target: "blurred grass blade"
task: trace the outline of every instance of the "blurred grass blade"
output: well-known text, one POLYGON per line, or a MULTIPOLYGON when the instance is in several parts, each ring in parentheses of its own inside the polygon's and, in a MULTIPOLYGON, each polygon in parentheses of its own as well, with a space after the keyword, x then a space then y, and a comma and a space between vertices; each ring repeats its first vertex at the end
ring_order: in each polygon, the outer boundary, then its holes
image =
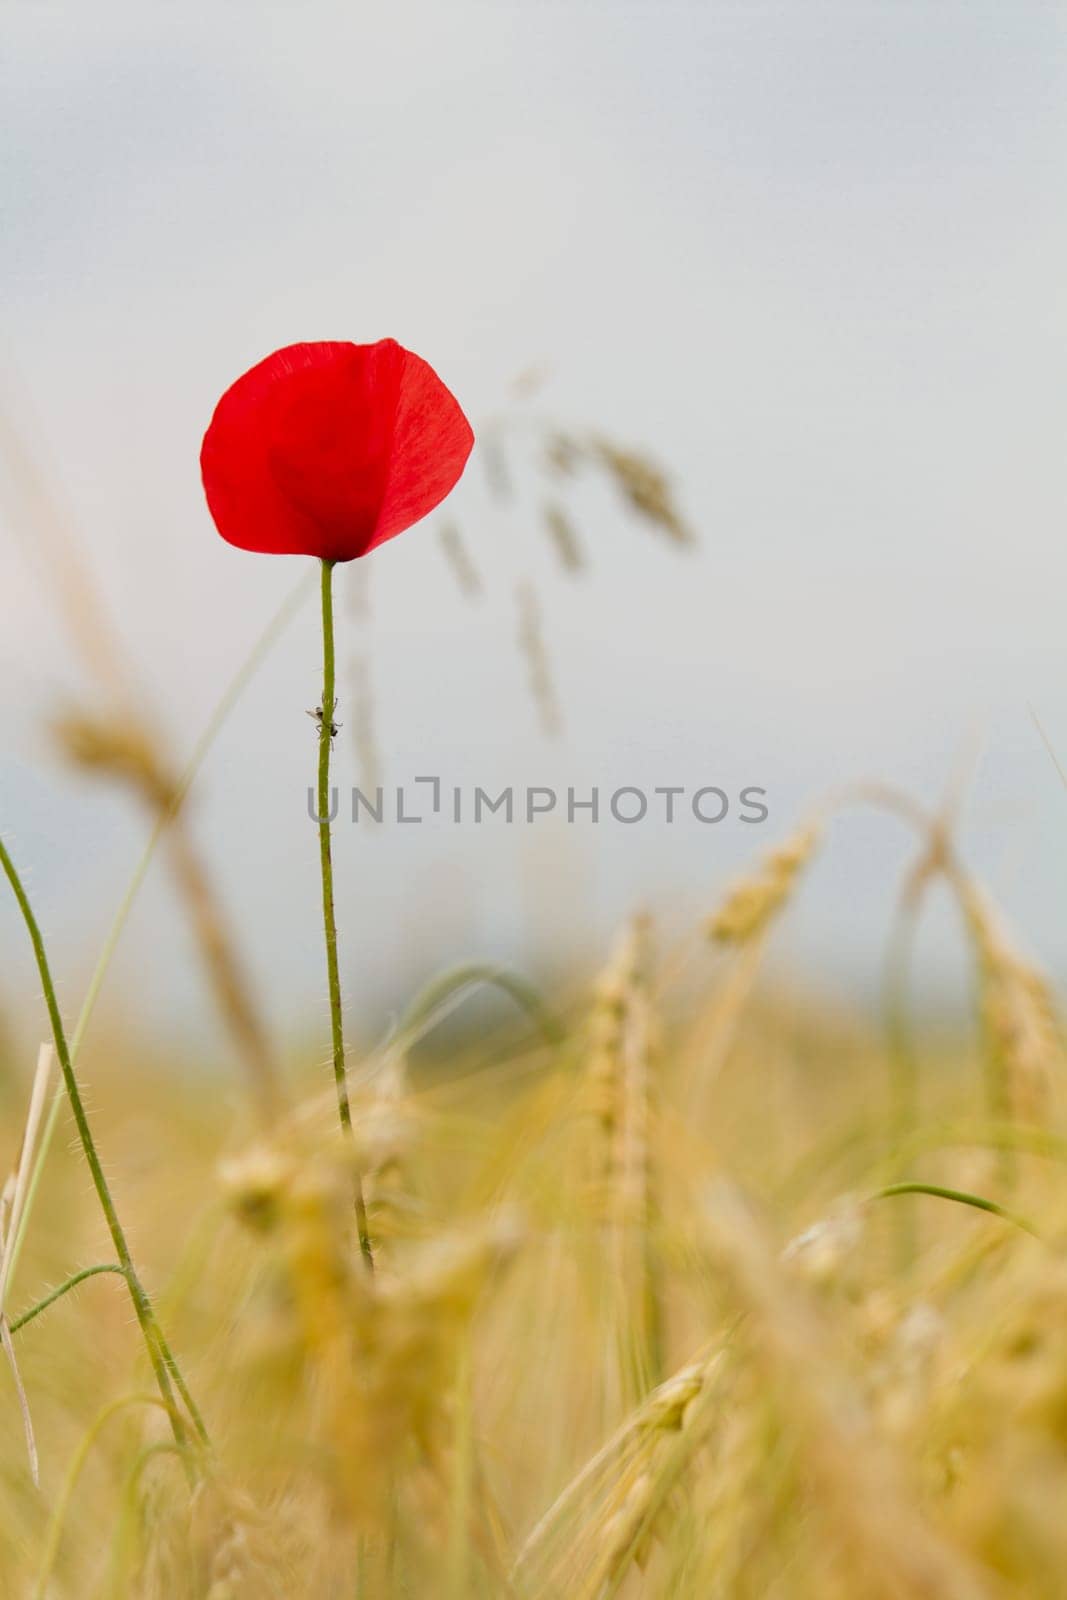
POLYGON ((52 1046, 44 1042, 40 1047, 31 1092, 29 1110, 18 1156, 0 1198, 0 1340, 10 1365, 22 1417, 31 1474, 35 1487, 39 1484, 38 1454, 29 1404, 16 1359, 5 1309, 5 1299, 13 1262, 13 1244, 26 1201, 30 1168, 37 1140, 48 1084, 55 1058, 52 1046))
POLYGON ((479 987, 488 986, 495 987, 508 996, 533 1021, 547 1045, 559 1045, 565 1036, 564 1029, 536 988, 526 980, 504 969, 484 964, 470 964, 444 973, 425 986, 416 997, 402 1019, 390 1049, 406 1049, 479 987))
POLYGON ((1050 739, 1037 715, 1036 711, 1032 705, 1029 708, 1031 718, 1037 731, 1054 766, 1062 784, 1067 788, 1067 773, 1058 757, 1050 739))
POLYGON ((917 1181, 903 1181, 885 1187, 875 1193, 871 1199, 883 1199, 897 1196, 922 1195, 942 1199, 985 1212, 1010 1223, 1037 1238, 1041 1237, 1037 1228, 1028 1220, 997 1202, 976 1194, 941 1185, 917 1181))
POLYGON ((0 1256, 0 1317, 5 1313, 7 1292, 13 1267, 14 1251, 8 1247, 17 1235, 26 1204, 31 1168, 37 1143, 45 1099, 55 1060, 54 1049, 50 1043, 42 1043, 39 1049, 37 1064, 33 1080, 27 1119, 18 1157, 3 1191, 0 1256))
POLYGON ((0 1312, 0 1342, 7 1357, 12 1373, 23 1423, 31 1476, 35 1487, 39 1487, 39 1460, 31 1414, 25 1390, 18 1367, 6 1317, 0 1312))
MULTIPOLYGON (((159 815, 133 873, 102 948, 71 1037, 70 1052, 72 1063, 76 1061, 94 1008, 128 917, 167 825, 184 800, 209 751, 243 693, 276 642, 316 586, 318 574, 313 568, 287 597, 252 648, 211 715, 176 786, 170 810, 159 815)), ((30 1178, 24 1210, 12 1241, 9 1276, 14 1274, 63 1101, 62 1084, 54 1096, 30 1178)))

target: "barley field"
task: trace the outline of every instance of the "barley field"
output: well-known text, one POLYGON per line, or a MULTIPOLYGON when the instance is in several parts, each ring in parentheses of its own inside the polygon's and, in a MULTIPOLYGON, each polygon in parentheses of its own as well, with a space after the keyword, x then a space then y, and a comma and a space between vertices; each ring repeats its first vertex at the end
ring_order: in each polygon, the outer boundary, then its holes
MULTIPOLYGON (((761 982, 761 959, 817 851, 832 848, 833 816, 822 815, 758 859, 690 935, 665 947, 648 917, 636 917, 572 991, 544 997, 505 971, 461 969, 432 985, 379 1051, 349 1061, 353 1140, 342 1138, 322 1060, 287 1061, 278 1095, 257 1111, 170 1066, 146 1076, 134 1041, 110 1031, 85 1052, 92 1116, 116 1201, 185 1386, 161 1402, 65 1108, 45 1160, 4 1329, 40 1464, 35 1488, 14 1383, 4 1383, 2 1594, 82 1597, 439 1596, 1055 1596, 1061 1592, 1067 1374, 1058 1331, 1064 1310, 1062 1044, 1051 993, 959 861, 941 823, 902 796, 877 790, 848 798, 910 818, 917 848, 894 936, 906 967, 911 911, 935 878, 949 882, 974 973, 974 1026, 958 1038, 930 1037, 910 1020, 906 982, 889 985, 885 1033, 761 982), (479 988, 499 991, 491 1023, 455 1036, 462 1003, 479 988), (355 1170, 364 1192, 374 1270, 362 1259, 351 1205, 355 1170)), ((4 1141, 16 1151, 27 1121, 25 1070, 5 1060, 4 1141)), ((54 1071, 30 1120, 21 1171, 39 1155, 54 1071)), ((17 1163, 5 1194, 10 1242, 21 1200, 17 1163)))

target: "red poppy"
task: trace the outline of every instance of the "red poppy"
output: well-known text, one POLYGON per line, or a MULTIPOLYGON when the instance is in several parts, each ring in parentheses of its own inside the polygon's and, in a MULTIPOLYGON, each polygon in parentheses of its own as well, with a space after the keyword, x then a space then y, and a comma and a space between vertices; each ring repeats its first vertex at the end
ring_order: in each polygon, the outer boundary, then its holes
POLYGON ((237 547, 261 552, 303 554, 334 562, 356 559, 421 520, 447 496, 461 475, 474 443, 472 430, 457 401, 425 361, 389 338, 370 345, 333 341, 295 344, 275 352, 239 378, 220 399, 201 447, 201 471, 209 508, 222 538, 237 547))

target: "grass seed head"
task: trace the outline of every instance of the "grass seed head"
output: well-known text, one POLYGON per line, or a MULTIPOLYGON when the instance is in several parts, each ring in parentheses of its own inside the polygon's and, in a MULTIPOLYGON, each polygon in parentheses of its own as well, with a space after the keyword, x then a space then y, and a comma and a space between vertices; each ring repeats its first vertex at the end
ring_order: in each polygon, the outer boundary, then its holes
POLYGON ((810 862, 819 842, 819 830, 814 826, 806 826, 767 854, 752 874, 737 881, 706 926, 709 937, 716 942, 729 945, 744 945, 759 937, 785 907, 802 873, 810 862))
POLYGON ((636 513, 667 536, 670 541, 682 547, 690 547, 695 541, 693 533, 683 519, 674 498, 672 487, 666 474, 649 456, 635 450, 623 448, 602 437, 597 437, 592 444, 597 458, 610 475, 623 498, 636 513))
POLYGON ((177 796, 177 780, 166 764, 151 733, 141 724, 128 715, 107 717, 74 708, 52 719, 52 733, 66 757, 82 769, 118 778, 138 790, 154 809, 163 812, 171 808, 177 796))

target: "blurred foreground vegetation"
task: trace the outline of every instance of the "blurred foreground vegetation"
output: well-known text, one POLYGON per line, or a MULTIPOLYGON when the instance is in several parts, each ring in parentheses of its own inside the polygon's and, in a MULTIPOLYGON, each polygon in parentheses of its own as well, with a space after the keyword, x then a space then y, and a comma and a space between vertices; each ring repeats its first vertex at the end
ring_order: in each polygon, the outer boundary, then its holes
MULTIPOLYGON (((485 972, 442 982, 373 1058, 351 1064, 355 1149, 340 1139, 328 1070, 318 1061, 290 1064, 282 1106, 263 1119, 194 1072, 148 1070, 133 1040, 99 1034, 80 1065, 105 1162, 134 1252, 212 1436, 209 1451, 174 1446, 121 1284, 112 1274, 88 1278, 21 1327, 18 1315, 80 1268, 111 1259, 78 1147, 56 1140, 6 1307, 40 1456, 40 1489, 33 1488, 14 1385, 3 1379, 0 1595, 193 1597, 460 1596, 850 1597, 1061 1596, 1067 1557, 1067 1368, 1062 1045, 1050 995, 930 822, 896 930, 901 954, 923 884, 946 877, 957 896, 977 978, 974 1032, 950 1047, 926 1038, 908 1015, 906 982, 890 988, 887 1031, 875 1034, 798 996, 776 999, 757 985, 764 946, 820 839, 803 829, 736 886, 704 929, 669 949, 642 918, 623 930, 598 979, 555 1008, 508 984, 517 1025, 442 1054, 434 1029, 485 972), (376 1259, 369 1276, 354 1243, 352 1161, 363 1175, 376 1259)), ((14 1160, 25 1119, 25 1071, 7 1061, 2 1134, 14 1160)))

